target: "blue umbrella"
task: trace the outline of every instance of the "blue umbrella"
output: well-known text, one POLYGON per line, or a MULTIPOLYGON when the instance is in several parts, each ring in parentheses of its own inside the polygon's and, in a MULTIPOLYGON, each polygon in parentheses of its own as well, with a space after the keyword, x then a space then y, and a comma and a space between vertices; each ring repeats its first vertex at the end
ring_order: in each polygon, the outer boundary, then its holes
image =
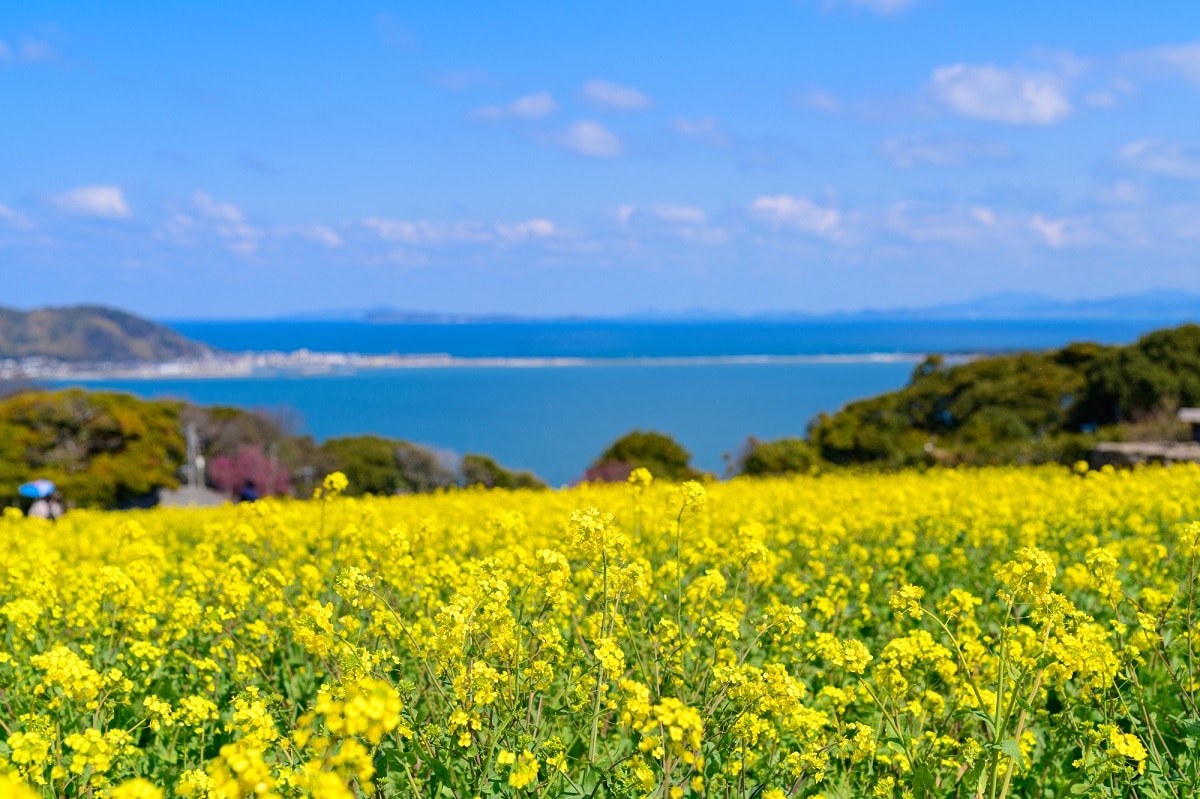
POLYGON ((18 489, 19 493, 23 496, 28 498, 37 499, 48 497, 56 491, 56 486, 52 481, 45 479, 37 479, 28 483, 22 484, 18 489))

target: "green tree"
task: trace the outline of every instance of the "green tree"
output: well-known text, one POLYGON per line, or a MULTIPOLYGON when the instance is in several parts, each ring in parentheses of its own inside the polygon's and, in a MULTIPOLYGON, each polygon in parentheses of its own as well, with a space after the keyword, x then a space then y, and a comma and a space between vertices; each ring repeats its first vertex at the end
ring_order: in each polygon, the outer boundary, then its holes
POLYGON ((785 475, 808 472, 812 467, 818 465, 820 458, 814 447, 803 438, 785 438, 773 441, 760 441, 752 437, 747 442, 746 446, 736 465, 736 471, 741 474, 751 476, 785 475))
POLYGON ((320 449, 328 457, 331 467, 345 473, 349 481, 348 495, 374 494, 425 493, 455 485, 457 475, 440 463, 435 454, 425 448, 405 442, 376 436, 354 436, 327 440, 320 449))
POLYGON ((342 471, 349 479, 348 495, 363 495, 367 494, 388 495, 395 494, 406 488, 408 484, 396 458, 397 442, 377 436, 356 436, 328 439, 321 447, 322 453, 327 456, 333 469, 342 471))
POLYGON ((695 479, 703 474, 690 466, 690 453, 669 436, 658 432, 635 430, 623 436, 611 444, 600 456, 585 475, 585 479, 605 479, 618 480, 623 479, 635 468, 647 468, 655 478, 676 481, 695 479))
POLYGON ((475 454, 467 454, 462 459, 459 469, 462 483, 466 486, 480 485, 491 488, 515 489, 519 488, 542 489, 546 487, 545 483, 530 472, 515 472, 504 468, 493 459, 485 455, 475 454))
POLYGON ((181 403, 164 401, 148 402, 120 393, 88 392, 79 389, 55 392, 30 391, 0 400, 0 503, 18 503, 17 485, 35 477, 50 479, 57 484, 68 504, 86 507, 108 507, 134 501, 164 487, 176 487, 178 472, 184 459, 185 446, 179 423, 181 403))

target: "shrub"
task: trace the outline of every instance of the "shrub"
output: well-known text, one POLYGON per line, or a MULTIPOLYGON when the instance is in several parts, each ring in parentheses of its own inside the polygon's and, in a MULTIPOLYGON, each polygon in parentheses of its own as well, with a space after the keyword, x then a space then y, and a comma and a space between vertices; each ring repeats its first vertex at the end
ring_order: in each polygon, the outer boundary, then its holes
POLYGON ((695 479, 703 474, 690 466, 690 453, 669 436, 658 432, 637 430, 624 435, 608 447, 594 463, 583 479, 591 481, 609 481, 626 479, 632 469, 641 467, 649 470, 655 478, 676 481, 695 479))
POLYGON ((759 441, 752 437, 747 442, 746 446, 736 466, 738 473, 751 476, 782 475, 807 472, 819 463, 819 457, 816 451, 806 440, 799 438, 785 438, 774 441, 759 441))
POLYGON ((513 472, 497 464, 495 460, 485 455, 475 454, 466 454, 459 465, 459 472, 463 485, 468 486, 480 485, 489 488, 534 488, 539 489, 547 487, 537 476, 529 472, 513 472))

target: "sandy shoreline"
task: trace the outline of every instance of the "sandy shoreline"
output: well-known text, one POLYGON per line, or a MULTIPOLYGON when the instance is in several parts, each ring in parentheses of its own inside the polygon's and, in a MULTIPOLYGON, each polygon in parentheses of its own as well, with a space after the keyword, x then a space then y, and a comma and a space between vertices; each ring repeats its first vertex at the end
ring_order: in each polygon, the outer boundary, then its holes
MULTIPOLYGON (((0 360, 0 379, 10 380, 95 381, 117 379, 145 380, 323 376, 332 375, 351 375, 361 371, 436 368, 570 368, 627 366, 672 367, 730 365, 849 364, 918 362, 927 357, 922 353, 886 353, 807 355, 761 355, 597 358, 559 357, 457 357, 446 354, 402 354, 370 355, 357 353, 317 352, 302 349, 291 352, 246 352, 212 356, 207 358, 145 363, 69 363, 36 358, 0 360)), ((972 355, 960 355, 949 359, 958 362, 972 359, 972 355)))

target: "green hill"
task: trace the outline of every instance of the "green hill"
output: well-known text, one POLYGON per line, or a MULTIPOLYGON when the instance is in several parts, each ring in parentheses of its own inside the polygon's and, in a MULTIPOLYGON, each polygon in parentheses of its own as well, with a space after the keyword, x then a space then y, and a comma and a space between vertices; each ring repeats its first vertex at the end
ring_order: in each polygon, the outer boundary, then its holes
POLYGON ((72 307, 39 309, 27 312, 0 307, 0 358, 42 357, 68 362, 149 362, 201 357, 213 352, 212 348, 189 339, 161 324, 117 310, 96 306, 76 306, 72 307))

